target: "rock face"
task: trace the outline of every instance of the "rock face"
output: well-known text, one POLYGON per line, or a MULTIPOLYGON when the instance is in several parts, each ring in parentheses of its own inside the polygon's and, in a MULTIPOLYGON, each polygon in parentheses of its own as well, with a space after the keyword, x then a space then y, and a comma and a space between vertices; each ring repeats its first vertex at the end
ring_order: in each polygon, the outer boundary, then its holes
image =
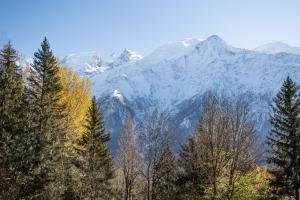
MULTIPOLYGON (((81 61, 77 65, 75 61, 69 67, 78 66, 80 68, 73 68, 82 74, 88 74, 93 84, 93 94, 97 96, 105 116, 107 129, 112 133, 112 149, 116 146, 117 139, 127 115, 131 115, 138 122, 142 122, 147 112, 156 108, 160 110, 169 112, 176 128, 176 134, 178 141, 182 141, 195 127, 199 118, 201 107, 201 96, 208 90, 216 90, 232 96, 247 92, 255 118, 259 123, 258 129, 265 132, 268 128, 267 118, 272 97, 276 94, 287 74, 299 82, 300 72, 300 55, 286 53, 270 54, 232 47, 219 37, 214 35, 205 40, 191 39, 169 43, 160 47, 144 58, 128 59, 131 51, 126 50, 114 59, 114 62, 107 62, 101 65, 94 65, 92 72, 87 69, 82 70, 81 63, 90 63, 81 61)), ((70 63, 69 59, 65 58, 65 63, 70 63)))

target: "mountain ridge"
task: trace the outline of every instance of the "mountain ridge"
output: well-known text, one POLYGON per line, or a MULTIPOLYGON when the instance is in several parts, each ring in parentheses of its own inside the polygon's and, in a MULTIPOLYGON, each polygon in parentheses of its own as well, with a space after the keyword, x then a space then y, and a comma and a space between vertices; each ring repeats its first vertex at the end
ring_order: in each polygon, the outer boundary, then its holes
POLYGON ((108 66, 104 60, 100 66, 106 70, 92 72, 87 75, 93 86, 93 94, 99 99, 107 124, 107 128, 113 135, 112 145, 115 146, 119 134, 127 116, 131 115, 136 122, 142 122, 147 112, 156 109, 167 112, 171 115, 173 122, 178 126, 176 133, 178 141, 183 139, 196 127, 201 109, 201 97, 208 89, 226 93, 230 96, 247 93, 251 98, 251 107, 255 115, 256 120, 260 121, 259 129, 264 132, 268 126, 268 120, 269 106, 272 98, 280 88, 282 82, 289 73, 298 82, 300 75, 300 56, 288 53, 270 54, 234 47, 228 44, 218 36, 214 35, 204 40, 192 39, 170 43, 161 46, 148 55, 140 59, 128 61, 116 66, 108 66))
POLYGON ((275 42, 269 43, 256 47, 254 50, 259 52, 271 54, 284 53, 289 53, 293 54, 300 55, 300 47, 292 46, 282 42, 277 41, 279 42, 275 42))

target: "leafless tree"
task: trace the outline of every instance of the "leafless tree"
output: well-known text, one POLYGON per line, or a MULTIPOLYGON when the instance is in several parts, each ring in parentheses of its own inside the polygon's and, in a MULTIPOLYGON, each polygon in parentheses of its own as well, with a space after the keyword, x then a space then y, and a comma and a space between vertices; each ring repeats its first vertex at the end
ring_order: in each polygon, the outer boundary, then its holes
POLYGON ((118 150, 116 158, 117 165, 121 172, 123 181, 122 182, 123 196, 124 200, 132 200, 134 195, 133 192, 141 167, 141 154, 139 149, 140 143, 137 132, 136 126, 135 126, 131 117, 128 117, 122 134, 119 140, 118 145, 118 150))
POLYGON ((170 145, 172 137, 172 128, 169 117, 166 113, 160 113, 156 110, 150 113, 149 113, 144 124, 142 131, 142 143, 143 163, 144 165, 142 173, 145 179, 146 185, 145 199, 150 200, 155 200, 155 191, 153 191, 153 183, 155 183, 159 180, 154 180, 158 177, 155 173, 159 170, 157 168, 159 164, 159 160, 164 151, 165 147, 170 145))
POLYGON ((257 162, 257 154, 259 147, 256 136, 256 132, 246 95, 235 98, 230 98, 224 95, 218 95, 215 93, 210 91, 205 94, 203 98, 202 112, 198 130, 195 135, 195 141, 201 158, 208 173, 209 181, 208 180, 211 190, 211 199, 213 200, 218 198, 218 181, 221 176, 224 175, 228 177, 228 183, 227 187, 226 198, 230 200, 234 193, 236 179, 237 180, 238 176, 249 171, 257 162))
POLYGON ((204 95, 202 102, 202 112, 199 127, 197 131, 197 137, 195 137, 203 161, 201 162, 205 163, 205 167, 208 173, 209 180, 212 190, 211 195, 211 199, 216 199, 217 195, 217 188, 218 178, 229 161, 229 156, 227 153, 230 147, 229 142, 230 138, 229 131, 229 118, 225 117, 229 112, 228 107, 228 103, 227 99, 223 99, 219 96, 212 92, 209 92, 204 95))
POLYGON ((229 129, 230 139, 229 143, 230 145, 230 149, 229 154, 230 158, 230 162, 228 166, 228 187, 226 196, 228 200, 233 199, 235 188, 235 183, 238 179, 240 174, 244 174, 251 170, 257 165, 260 160, 262 151, 261 145, 258 140, 256 130, 255 124, 253 121, 253 116, 250 109, 249 101, 247 95, 240 95, 230 103, 230 116, 229 114, 230 121, 229 129))

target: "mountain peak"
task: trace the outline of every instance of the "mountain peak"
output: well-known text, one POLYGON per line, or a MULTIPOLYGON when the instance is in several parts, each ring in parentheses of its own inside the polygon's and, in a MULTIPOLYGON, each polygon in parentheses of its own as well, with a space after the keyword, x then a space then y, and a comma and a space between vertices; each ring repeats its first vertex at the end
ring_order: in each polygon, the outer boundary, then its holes
POLYGON ((211 36, 210 36, 205 40, 201 43, 204 43, 210 46, 217 46, 222 47, 220 46, 226 47, 228 46, 224 40, 217 35, 213 35, 211 36))
POLYGON ((120 53, 119 57, 122 57, 128 60, 129 61, 135 60, 139 60, 143 58, 143 56, 137 53, 126 48, 125 48, 121 54, 120 53))
POLYGON ((108 65, 114 67, 130 62, 135 61, 141 60, 143 57, 143 56, 137 53, 126 48, 120 53, 115 53, 111 55, 111 61, 108 62, 108 65))
POLYGON ((217 35, 212 35, 210 36, 205 40, 210 41, 223 42, 224 42, 222 38, 221 38, 217 35))
POLYGON ((199 56, 199 54, 207 58, 211 57, 210 58, 218 57, 226 55, 232 55, 232 53, 236 53, 241 51, 241 49, 235 48, 229 45, 222 39, 218 36, 216 35, 212 35, 205 40, 196 45, 195 50, 199 56))

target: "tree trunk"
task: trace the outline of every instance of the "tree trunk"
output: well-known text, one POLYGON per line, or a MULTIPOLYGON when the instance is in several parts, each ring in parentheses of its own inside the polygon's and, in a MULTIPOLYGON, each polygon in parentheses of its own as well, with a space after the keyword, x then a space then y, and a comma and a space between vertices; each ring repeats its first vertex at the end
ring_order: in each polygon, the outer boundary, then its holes
POLYGON ((150 177, 148 177, 147 180, 147 200, 150 200, 150 177))
POLYGON ((216 198, 217 189, 216 180, 216 173, 214 170, 213 175, 213 189, 212 200, 215 200, 216 198))
POLYGON ((295 200, 299 200, 299 189, 298 178, 296 174, 294 186, 295 194, 295 200))

